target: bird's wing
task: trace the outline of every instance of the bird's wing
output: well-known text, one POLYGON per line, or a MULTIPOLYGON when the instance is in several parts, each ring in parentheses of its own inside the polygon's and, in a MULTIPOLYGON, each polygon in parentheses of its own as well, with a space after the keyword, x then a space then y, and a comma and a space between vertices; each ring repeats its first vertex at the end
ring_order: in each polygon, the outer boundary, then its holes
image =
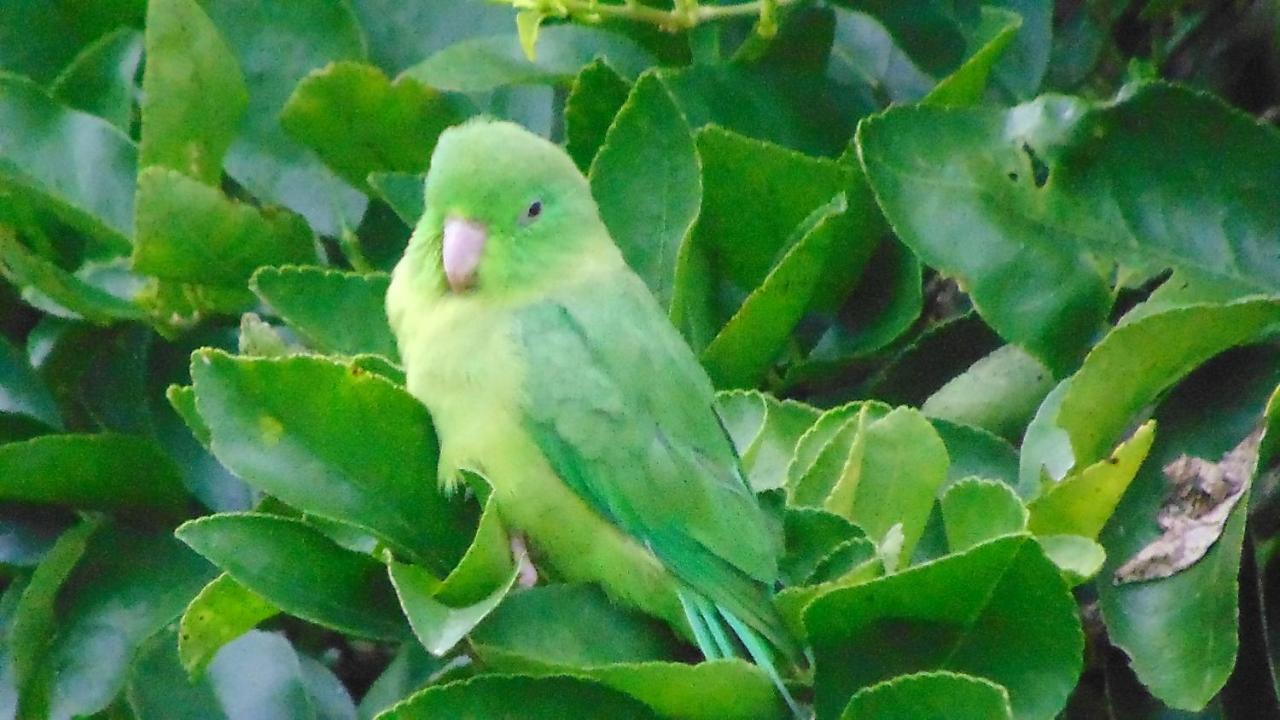
POLYGON ((526 372, 524 418, 530 433, 561 479, 615 525, 647 545, 679 580, 750 619, 768 611, 751 607, 765 597, 761 587, 775 581, 780 541, 776 530, 743 479, 733 447, 713 408, 713 388, 691 351, 663 315, 638 278, 627 272, 597 277, 520 309, 515 325, 526 372))

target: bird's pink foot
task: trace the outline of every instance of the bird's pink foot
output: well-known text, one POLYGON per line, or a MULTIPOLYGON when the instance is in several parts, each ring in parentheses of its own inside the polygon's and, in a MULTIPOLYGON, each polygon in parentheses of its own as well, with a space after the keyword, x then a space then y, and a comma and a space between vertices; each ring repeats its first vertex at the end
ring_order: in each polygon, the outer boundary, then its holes
POLYGON ((536 585, 538 578, 538 572, 530 557, 524 536, 520 534, 513 534, 510 539, 511 550, 518 566, 518 582, 520 586, 527 588, 536 585))

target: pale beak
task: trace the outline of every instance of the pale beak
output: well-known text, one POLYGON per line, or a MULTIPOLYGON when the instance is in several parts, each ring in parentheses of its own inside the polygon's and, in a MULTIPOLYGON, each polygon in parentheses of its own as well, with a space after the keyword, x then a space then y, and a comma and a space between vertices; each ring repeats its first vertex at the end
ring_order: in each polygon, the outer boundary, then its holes
POLYGON ((444 222, 442 261, 444 271, 450 287, 454 293, 460 293, 468 289, 473 285, 476 271, 480 262, 487 239, 487 231, 484 226, 462 218, 450 217, 444 222))

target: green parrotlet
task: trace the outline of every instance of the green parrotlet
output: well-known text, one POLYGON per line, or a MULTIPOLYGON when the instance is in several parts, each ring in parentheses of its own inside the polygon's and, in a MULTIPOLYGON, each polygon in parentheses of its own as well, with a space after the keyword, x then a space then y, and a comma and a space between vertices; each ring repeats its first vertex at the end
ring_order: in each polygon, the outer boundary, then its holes
POLYGON ((448 488, 458 484, 460 469, 477 470, 490 480, 503 523, 526 543, 534 560, 565 580, 599 583, 613 599, 666 620, 711 658, 748 654, 778 682, 774 661, 795 661, 797 652, 770 599, 778 574, 780 538, 745 481, 733 446, 715 411, 713 384, 644 284, 628 267, 601 219, 585 179, 563 149, 511 123, 482 120, 449 129, 439 137, 426 180, 426 208, 394 273, 387 297, 387 313, 405 366, 408 390, 428 407, 441 442, 440 481, 448 488))

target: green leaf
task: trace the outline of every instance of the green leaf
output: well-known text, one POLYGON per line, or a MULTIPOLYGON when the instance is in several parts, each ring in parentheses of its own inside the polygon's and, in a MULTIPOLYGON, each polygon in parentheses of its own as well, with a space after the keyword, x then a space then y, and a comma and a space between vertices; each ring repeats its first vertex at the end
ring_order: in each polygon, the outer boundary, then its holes
POLYGON ((873 421, 888 414, 891 408, 884 403, 872 402, 853 402, 827 411, 802 435, 787 471, 787 486, 791 505, 820 507, 843 473, 856 435, 865 415, 865 421, 873 421))
POLYGON ((15 0, 0 5, 0 67, 25 75, 42 84, 50 82, 79 50, 91 41, 121 24, 140 25, 145 12, 145 3, 140 0, 98 0, 94 2, 79 0, 15 0))
MULTIPOLYGON (((10 428, 21 422, 30 423, 33 434, 38 434, 44 430, 62 428, 62 421, 55 400, 44 382, 34 371, 24 355, 4 338, 0 336, 0 428, 10 428)), ((0 442, 7 441, 6 430, 0 429, 0 442)))
MULTIPOLYGON (((570 671, 576 676, 590 678, 642 701, 662 717, 677 720, 783 720, 792 716, 771 681, 758 667, 740 659, 728 658, 693 665, 675 662, 652 662, 607 665, 570 671)), ((554 675, 565 671, 549 668, 545 671, 533 670, 534 675, 554 675)))
POLYGON ((248 91, 238 62, 209 17, 195 0, 155 0, 148 3, 146 26, 146 59, 141 102, 142 135, 139 150, 139 164, 144 167, 156 165, 182 173, 207 185, 217 187, 221 182, 223 157, 236 135, 249 101, 248 91))
POLYGON ((50 718, 68 718, 92 715, 108 707, 126 684, 129 667, 145 642, 178 617, 191 598, 214 574, 211 566, 168 535, 143 532, 112 524, 105 526, 91 538, 83 557, 58 597, 58 632, 48 660, 51 682, 50 718))
POLYGON ((442 582, 420 567, 389 560, 387 569, 401 606, 415 634, 426 649, 436 656, 444 656, 503 601, 519 576, 519 570, 511 555, 509 536, 501 522, 497 505, 487 485, 483 485, 488 496, 471 546, 455 568, 442 582))
MULTIPOLYGON (((1147 459, 1126 492, 1100 538, 1108 557, 1097 586, 1102 614, 1112 642, 1129 656, 1131 667, 1152 695, 1174 708, 1200 710, 1224 686, 1235 664, 1238 646, 1238 574, 1248 500, 1243 498, 1231 513, 1221 537, 1198 562, 1168 578, 1115 586, 1111 574, 1162 532, 1155 516, 1169 489, 1161 468, 1182 454, 1216 460, 1254 430, 1261 419, 1263 406, 1280 380, 1280 371, 1273 350, 1239 351, 1205 366, 1186 380, 1154 412, 1160 431, 1147 459)), ((1204 330, 1179 335, 1189 344, 1204 330)))
POLYGON ((185 511, 189 497, 172 462, 150 438, 106 433, 47 435, 24 441, 0 445, 0 500, 65 505, 78 509, 97 510, 174 518, 185 511))
POLYGON ((291 136, 313 150, 341 177, 354 186, 368 192, 367 177, 374 172, 424 173, 439 135, 446 128, 464 119, 445 96, 409 77, 402 76, 393 83, 377 68, 352 61, 344 61, 331 64, 307 76, 298 85, 283 108, 281 122, 291 136))
POLYGON ((1092 579, 1101 569, 1106 559, 1105 549, 1092 539, 1077 535, 1040 535, 1036 538, 1047 556, 1061 571, 1066 582, 1073 587, 1092 579))
POLYGON ((340 0, 312 0, 308 2, 280 4, 267 0, 206 0, 201 3, 239 62, 249 93, 249 102, 240 129, 225 158, 226 172, 260 200, 289 208, 305 217, 316 233, 337 237, 343 229, 356 227, 365 207, 365 198, 330 172, 315 155, 287 135, 280 121, 280 113, 296 85, 312 70, 338 60, 363 60, 365 52, 360 30, 349 4, 340 0))
POLYGON ((142 58, 143 35, 132 28, 121 27, 102 36, 87 46, 60 73, 50 86, 50 92, 58 100, 73 108, 101 117, 125 133, 129 131, 136 91, 135 77, 142 58))
POLYGON ((947 483, 952 483, 970 476, 999 480, 1011 486, 1016 486, 1018 474, 1018 454, 1010 443, 982 429, 933 418, 931 422, 946 446, 951 463, 948 470, 947 483))
POLYGON ((29 715, 40 717, 47 715, 49 708, 49 695, 54 678, 50 674, 51 667, 49 657, 57 628, 58 619, 54 603, 63 585, 83 556, 90 540, 103 524, 102 520, 86 520, 61 534, 36 567, 17 600, 6 634, 6 645, 11 656, 12 673, 17 693, 17 706, 29 715))
POLYGON ((962 552, 974 546, 1003 535, 1019 533, 1026 529, 1028 517, 1027 509, 1008 485, 1003 483, 974 477, 952 484, 940 500, 948 546, 952 552, 962 552))
POLYGON ((351 366, 317 357, 297 356, 280 359, 245 359, 206 349, 193 355, 191 370, 199 412, 211 430, 213 453, 240 477, 298 509, 365 529, 442 576, 463 556, 474 525, 475 509, 460 497, 446 498, 435 487, 438 444, 425 408, 417 400, 383 378, 351 366))
MULTIPOLYGON (((923 310, 922 268, 919 261, 912 252, 895 239, 889 238, 879 241, 884 227, 877 209, 851 207, 838 221, 847 224, 861 217, 862 227, 854 234, 861 239, 850 247, 834 247, 830 253, 823 280, 833 277, 846 263, 856 284, 851 290, 838 284, 825 294, 839 301, 829 326, 809 352, 805 364, 842 364, 853 358, 865 357, 882 349, 911 328, 923 310)), ((836 224, 837 243, 851 232, 846 226, 836 224)), ((825 309, 819 305, 825 283, 821 282, 815 293, 815 310, 825 309)), ((802 376, 806 369, 802 365, 799 372, 802 376)))
POLYGON ((531 62, 536 62, 536 43, 539 32, 539 28, 546 16, 541 12, 534 10, 525 10, 517 13, 516 18, 517 34, 524 56, 531 62))
POLYGON ((352 3, 368 42, 370 59, 389 73, 397 72, 428 56, 465 38, 508 32, 512 24, 511 8, 482 0, 455 0, 447 2, 406 3, 399 0, 356 0, 352 3))
POLYGON ((631 94, 632 85, 615 71, 603 59, 596 59, 582 69, 575 78, 565 103, 564 115, 566 142, 566 150, 584 173, 589 170, 598 151, 605 141, 606 135, 618 112, 631 94))
POLYGON ((863 394, 896 404, 922 405, 933 392, 977 361, 1004 344, 996 333, 989 328, 975 312, 970 312, 943 320, 925 329, 907 345, 893 353, 883 366, 863 384, 863 394))
POLYGON ((33 252, 17 240, 7 228, 0 226, 0 274, 22 291, 23 297, 28 303, 59 316, 85 320, 100 324, 108 324, 117 320, 145 318, 145 311, 130 299, 123 298, 91 284, 81 277, 64 270, 33 252), (58 310, 50 308, 50 304, 55 305, 58 310))
POLYGON ((1054 225, 1045 217, 1043 195, 1054 187, 1045 185, 1036 162, 1052 153, 1082 111, 1078 101, 1048 99, 1014 109, 1018 123, 998 111, 925 107, 896 108, 861 123, 857 137, 860 157, 882 210, 899 237, 927 264, 958 280, 980 313, 1005 339, 1021 345, 1061 375, 1068 371, 1103 322, 1112 300, 1101 272, 1082 252, 1076 237, 1090 230, 1090 219, 1072 219, 1054 225), (955 241, 961 227, 964 241, 955 241))
POLYGON ((1084 640, 1074 601, 1054 566, 1028 536, 1013 536, 990 541, 961 553, 848 588, 833 590, 814 601, 803 614, 815 657, 816 709, 820 718, 837 717, 853 693, 903 673, 948 670, 984 678, 1007 688, 1015 717, 1050 720, 1063 708, 1081 671, 1084 640))
POLYGON ((583 66, 601 56, 624 77, 634 78, 654 62, 651 55, 625 36, 597 28, 569 24, 547 27, 540 30, 537 60, 533 62, 526 57, 519 38, 514 34, 467 39, 453 44, 406 70, 404 74, 428 86, 443 90, 472 93, 491 90, 500 86, 522 84, 568 84, 583 66))
POLYGON ((236 581, 289 614, 357 636, 387 640, 403 638, 407 629, 390 584, 386 581, 382 565, 366 555, 340 548, 305 522, 276 516, 250 513, 224 513, 186 522, 175 531, 177 537, 221 568, 236 581))
POLYGON ((181 617, 176 644, 181 666, 192 677, 199 677, 211 661, 224 646, 251 630, 263 621, 278 614, 280 610, 266 599, 237 582, 225 572, 209 583, 193 598, 181 617))
POLYGON ((787 68, 751 67, 721 63, 712 65, 698 64, 687 67, 662 69, 659 74, 693 128, 697 129, 710 124, 724 127, 736 133, 814 155, 835 156, 847 145, 857 118, 871 110, 871 106, 849 108, 847 100, 811 72, 787 68))
POLYGON ((408 226, 415 227, 425 208, 424 178, 422 175, 403 173, 372 173, 367 180, 372 191, 391 207, 397 216, 408 226))
POLYGON ((1002 686, 981 678, 943 671, 904 675, 863 689, 854 695, 840 716, 841 720, 917 720, 921 718, 947 718, 951 720, 1013 720, 1008 691, 1002 686))
POLYGON ((759 286, 752 291, 703 351, 700 359, 714 383, 721 388, 750 387, 757 385, 783 349, 813 298, 830 256, 841 216, 848 207, 842 194, 816 210, 797 227, 798 237, 785 243, 789 248, 759 286))
POLYGON ((519 717, 525 720, 561 720, 568 717, 603 717, 633 720, 657 720, 659 716, 638 700, 589 679, 566 676, 533 677, 519 676, 485 675, 468 680, 430 687, 378 715, 376 720, 423 720, 446 717, 456 720, 486 720, 497 717, 519 717))
POLYGON ((457 664, 457 660, 448 661, 429 655, 417 641, 410 641, 403 644, 392 660, 367 690, 360 702, 358 710, 360 720, 370 720, 380 712, 430 683, 438 676, 457 664))
POLYGON ((943 79, 921 100, 921 104, 949 107, 976 105, 980 102, 993 69, 1005 50, 1017 36, 1022 24, 1022 17, 1015 13, 989 6, 983 6, 979 25, 974 31, 976 36, 984 39, 983 44, 955 71, 943 79))
MULTIPOLYGON (((961 22, 956 9, 951 4, 934 0, 868 0, 857 4, 857 9, 874 17, 888 29, 897 44, 926 71, 936 76, 947 72, 958 66, 963 57, 966 43, 961 22)), ((851 0, 839 0, 839 4, 852 6, 851 0)))
POLYGON ((903 407, 890 412, 882 418, 874 420, 866 410, 859 414, 857 432, 852 442, 842 474, 824 501, 825 508, 848 518, 866 531, 869 538, 879 544, 893 526, 901 524, 904 537, 901 556, 909 558, 922 533, 937 493, 945 479, 949 462, 945 445, 924 416, 914 409, 903 407))
POLYGON ((844 517, 817 508, 797 507, 787 507, 784 516, 784 542, 785 552, 780 561, 780 572, 785 585, 799 585, 807 582, 821 563, 838 547, 850 541, 864 537, 863 531, 844 517))
POLYGON ((740 299, 765 282, 778 260, 805 235, 795 230, 818 209, 830 203, 845 187, 848 172, 836 161, 810 157, 713 127, 699 131, 696 140, 702 163, 702 204, 695 231, 682 249, 676 271, 672 318, 696 350, 705 349, 722 325, 738 311, 740 299))
POLYGON ((1078 372, 1063 387, 1050 395, 1028 429, 1022 457, 1021 483, 1036 486, 1043 466, 1055 480, 1070 466, 1083 467, 1104 457, 1142 410, 1189 373, 1219 352, 1266 336, 1280 320, 1280 301, 1256 299, 1224 305, 1198 305, 1175 309, 1116 327, 1093 349, 1078 372), (1176 344, 1163 341, 1174 337, 1181 339, 1176 344), (1040 438, 1031 445, 1033 434, 1040 438))
POLYGON ((582 668, 670 659, 674 651, 671 637, 660 624, 647 616, 615 604, 595 584, 538 586, 514 593, 472 633, 471 644, 476 653, 487 663, 504 671, 521 672, 550 667, 582 668))
POLYGON ((601 217, 629 265, 644 280, 662 307, 670 307, 678 253, 697 218, 702 191, 698 157, 690 130, 667 90, 654 73, 642 75, 612 123, 589 172, 592 193, 599 207, 601 217))
POLYGON ((0 181, 21 191, 34 202, 56 214, 59 218, 117 251, 128 247, 133 225, 133 193, 137 168, 137 151, 130 138, 105 120, 61 105, 30 81, 17 76, 0 74, 0 125, 9 141, 0 146, 0 181))
MULTIPOLYGON (((994 0, 987 4, 994 8, 1002 8, 1016 13, 1021 19, 1021 25, 1012 41, 995 65, 993 74, 998 85, 1009 94, 1020 100, 1031 98, 1039 92, 1050 64, 1051 46, 1057 33, 1066 34, 1061 24, 1055 29, 1054 14, 1054 4, 1049 0, 994 0)), ((1078 40, 1069 43, 1083 45, 1088 43, 1078 40)), ((1062 84, 1052 83, 1053 87, 1066 87, 1062 84)))
POLYGON ((1030 514, 1029 529, 1037 535, 1079 535, 1091 540, 1096 539, 1137 473, 1151 447, 1155 433, 1155 424, 1149 421, 1141 426, 1107 457, 1047 487, 1044 493, 1031 502, 1028 507, 1030 514))
POLYGON ((328 710, 312 692, 307 681, 309 658, 298 654, 283 635, 257 631, 251 631, 226 645, 211 663, 207 673, 197 681, 188 678, 178 660, 174 635, 170 632, 160 634, 145 648, 132 668, 128 689, 129 705, 138 720, 259 720, 340 718, 352 716, 323 714, 328 710))
POLYGON ((219 190, 205 186, 177 172, 161 168, 148 168, 139 175, 137 215, 137 243, 134 249, 133 264, 138 271, 166 280, 243 287, 255 269, 261 266, 314 261, 315 256, 314 241, 310 230, 300 217, 287 211, 261 210, 226 198, 219 190))
POLYGON ((380 355, 393 360, 398 358, 396 341, 387 323, 384 305, 389 276, 382 273, 357 274, 316 267, 289 267, 264 267, 254 274, 250 284, 255 293, 316 350, 351 355, 367 353, 380 355))
POLYGON ((740 425, 746 429, 740 439, 735 435, 735 443, 750 486, 757 492, 785 487, 786 472, 801 437, 818 418, 820 410, 793 400, 779 400, 772 396, 749 391, 744 392, 719 393, 719 402, 735 397, 758 398, 761 414, 755 423, 746 422, 740 425))
POLYGON ((1053 374, 1037 359, 1015 345, 1005 345, 977 362, 962 374, 955 377, 926 400, 921 410, 929 416, 980 427, 1008 440, 1018 440, 1041 402, 1054 386, 1053 374))

